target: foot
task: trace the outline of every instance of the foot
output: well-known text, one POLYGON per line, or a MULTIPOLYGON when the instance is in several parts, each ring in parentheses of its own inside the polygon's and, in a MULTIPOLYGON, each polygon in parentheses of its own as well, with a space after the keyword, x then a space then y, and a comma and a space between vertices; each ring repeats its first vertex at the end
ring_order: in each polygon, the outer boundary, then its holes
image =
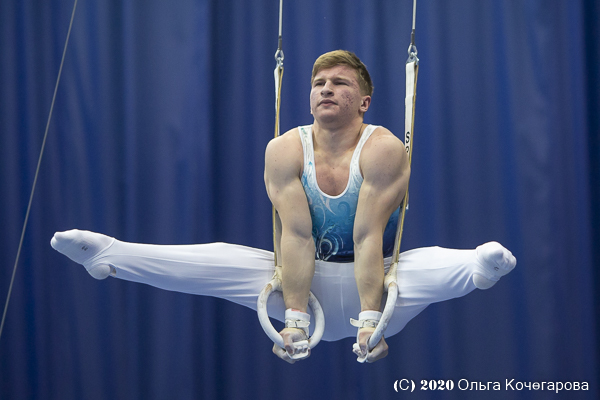
POLYGON ((491 287, 503 276, 509 273, 516 265, 516 259, 511 252, 496 242, 489 242, 477 247, 476 254, 479 268, 473 275, 473 281, 476 287, 480 289, 487 289, 491 287))
POLYGON ((56 232, 51 241, 51 245, 54 249, 70 258, 72 260, 83 265, 91 276, 97 279, 104 279, 114 272, 114 267, 107 264, 93 264, 92 259, 112 245, 115 239, 104 235, 87 231, 72 230, 63 232, 56 232))

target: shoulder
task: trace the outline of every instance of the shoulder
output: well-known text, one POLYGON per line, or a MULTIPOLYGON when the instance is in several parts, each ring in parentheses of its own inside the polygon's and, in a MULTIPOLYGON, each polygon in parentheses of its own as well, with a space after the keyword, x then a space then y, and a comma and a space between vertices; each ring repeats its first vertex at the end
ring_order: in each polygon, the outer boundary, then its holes
POLYGON ((401 149, 405 153, 403 142, 385 127, 379 126, 373 132, 370 137, 365 143, 363 151, 379 153, 382 152, 397 153, 398 157, 402 156, 401 149))
POLYGON ((360 162, 361 170, 365 176, 370 173, 401 173, 405 171, 409 171, 409 166, 408 157, 403 142, 390 131, 383 127, 377 127, 366 142, 361 153, 360 162))
POLYGON ((265 172, 292 174, 300 171, 302 166, 303 156, 303 152, 301 140, 299 136, 298 128, 294 128, 279 136, 271 140, 268 144, 265 153, 265 172))
POLYGON ((298 150, 302 151, 302 144, 299 135, 298 128, 294 128, 279 136, 273 139, 271 139, 267 146, 266 151, 267 156, 275 156, 280 153, 284 153, 297 152, 298 150))

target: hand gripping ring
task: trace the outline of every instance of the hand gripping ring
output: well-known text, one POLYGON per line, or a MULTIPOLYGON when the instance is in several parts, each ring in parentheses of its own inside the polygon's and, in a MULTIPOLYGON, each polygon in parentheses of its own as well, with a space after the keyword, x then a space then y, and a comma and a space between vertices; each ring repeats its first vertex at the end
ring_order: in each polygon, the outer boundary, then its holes
MULTIPOLYGON (((271 323, 267 311, 267 302, 270 295, 273 291, 277 290, 281 291, 281 280, 279 267, 278 266, 272 280, 267 283, 258 296, 257 305, 257 311, 260 324, 267 335, 277 346, 284 348, 284 344, 282 336, 277 332, 271 323)), ((315 328, 313 334, 308 340, 308 345, 311 349, 315 347, 321 339, 324 332, 325 320, 323 310, 317 298, 310 291, 308 306, 312 309, 315 319, 315 328)))
POLYGON ((397 263, 393 263, 385 277, 384 283, 384 287, 388 294, 385 306, 380 320, 375 330, 368 340, 368 351, 372 350, 380 341, 392 317, 398 295, 398 287, 396 278, 397 268, 397 263))

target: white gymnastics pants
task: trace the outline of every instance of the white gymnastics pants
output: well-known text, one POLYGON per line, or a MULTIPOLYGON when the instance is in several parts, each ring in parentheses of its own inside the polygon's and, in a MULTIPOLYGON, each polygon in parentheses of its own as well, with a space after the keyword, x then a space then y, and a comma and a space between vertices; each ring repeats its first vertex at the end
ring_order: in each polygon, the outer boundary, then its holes
MULTIPOLYGON (((116 271, 116 278, 146 284, 167 290, 199 295, 221 298, 256 310, 258 295, 266 283, 272 278, 274 271, 273 252, 237 245, 221 243, 190 245, 153 245, 122 242, 115 239, 110 246, 86 262, 86 268, 101 264, 110 264, 116 271)), ((484 273, 482 263, 477 257, 476 250, 458 250, 435 247, 413 249, 401 254, 397 275, 399 294, 392 320, 385 333, 387 338, 401 331, 407 323, 430 304, 466 295, 475 289, 472 276, 477 271, 484 273)), ((360 302, 354 276, 354 264, 317 261, 311 290, 320 302, 324 311, 326 327, 322 340, 330 341, 356 336, 356 328, 349 324, 350 317, 357 318, 360 308, 360 302)), ((284 319, 284 305, 281 292, 271 294, 268 305, 269 316, 280 321, 284 319)), ((385 259, 386 272, 391 259, 385 259)))

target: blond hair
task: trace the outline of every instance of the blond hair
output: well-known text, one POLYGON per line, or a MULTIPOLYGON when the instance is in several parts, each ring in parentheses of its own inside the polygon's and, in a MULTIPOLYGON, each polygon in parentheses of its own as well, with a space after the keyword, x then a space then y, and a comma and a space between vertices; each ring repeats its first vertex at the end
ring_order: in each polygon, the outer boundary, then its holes
POLYGON ((321 55, 315 62, 313 66, 311 81, 311 87, 316 75, 322 70, 332 68, 339 65, 345 65, 355 70, 357 74, 357 78, 361 94, 371 96, 374 88, 367 68, 363 62, 352 52, 344 50, 335 50, 321 55))

